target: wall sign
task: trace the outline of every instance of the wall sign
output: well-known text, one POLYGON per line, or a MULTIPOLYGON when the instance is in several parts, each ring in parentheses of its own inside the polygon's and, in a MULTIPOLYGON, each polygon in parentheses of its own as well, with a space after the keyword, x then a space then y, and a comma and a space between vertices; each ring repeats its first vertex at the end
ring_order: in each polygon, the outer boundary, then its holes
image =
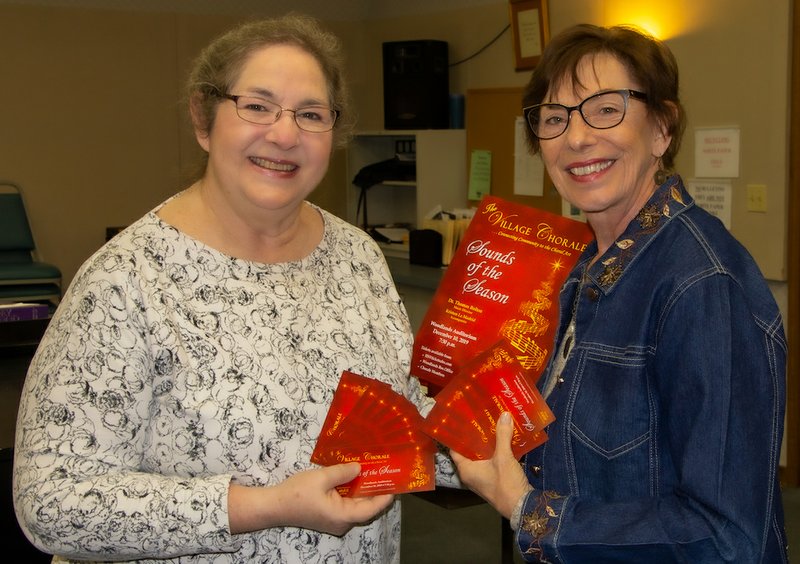
POLYGON ((515 57, 515 71, 533 69, 539 61, 544 47, 549 38, 549 26, 547 8, 547 0, 510 0, 509 7, 513 46, 515 57))
POLYGON ((696 128, 695 133, 695 178, 735 178, 739 176, 740 136, 740 131, 738 127, 729 128, 696 128))

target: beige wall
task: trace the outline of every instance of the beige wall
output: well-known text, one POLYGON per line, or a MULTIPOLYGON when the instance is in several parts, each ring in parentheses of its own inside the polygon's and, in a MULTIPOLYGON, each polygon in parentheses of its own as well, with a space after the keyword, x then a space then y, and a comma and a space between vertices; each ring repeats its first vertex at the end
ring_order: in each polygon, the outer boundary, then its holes
MULTIPOLYGON (((58 265, 68 283, 83 260, 104 242, 106 226, 125 225, 177 190, 185 155, 179 137, 177 104, 180 81, 179 57, 193 41, 186 39, 175 16, 49 8, 19 8, 0 6, 3 31, 0 35, 0 74, 3 86, 0 90, 0 178, 21 185, 41 257, 58 265)), ((198 26, 199 33, 207 32, 207 26, 198 26)))
MULTIPOLYGON (((233 16, 138 13, 0 4, 1 38, 0 76, 4 87, 0 91, 0 178, 22 185, 42 258, 59 264, 68 282, 84 259, 102 244, 106 226, 128 223, 183 186, 197 156, 196 144, 185 127, 180 89, 188 61, 211 37, 238 19, 233 16)), ((682 92, 691 118, 677 166, 687 179, 693 177, 693 127, 740 126, 742 139, 741 174, 733 182, 733 233, 752 251, 768 278, 785 281, 786 246, 788 49, 790 0, 672 0, 653 4, 670 6, 670 16, 688 22, 690 33, 668 40, 680 62, 683 79, 682 92), (768 213, 759 215, 745 210, 745 186, 754 183, 768 185, 768 213)), ((488 2, 459 10, 365 21, 329 21, 329 25, 344 39, 350 64, 351 79, 363 130, 382 128, 381 42, 417 39, 442 39, 448 41, 451 62, 465 58, 481 48, 508 23, 507 2, 488 2)), ((518 86, 526 83, 528 72, 515 72, 509 32, 473 60, 451 69, 451 91, 464 93, 471 88, 518 86)), ((608 25, 621 4, 640 6, 648 2, 627 0, 550 0, 550 27, 554 33, 579 20, 608 25)), ((346 178, 342 155, 336 154, 326 182, 314 195, 317 202, 337 213, 343 213, 346 178)), ((264 0, 266 14, 271 1, 264 0)))
MULTIPOLYGON (((788 171, 788 71, 790 16, 790 0, 669 0, 658 2, 643 0, 549 0, 550 30, 555 33, 572 24, 586 22, 606 25, 625 22, 618 17, 626 5, 641 11, 643 5, 652 4, 654 11, 684 22, 682 35, 666 40, 678 59, 682 75, 682 95, 690 118, 677 163, 678 171, 688 180, 694 177, 694 127, 739 127, 741 136, 740 177, 732 179, 732 231, 753 254, 767 277, 777 281, 786 281, 786 214, 788 171), (746 188, 747 184, 765 184, 768 188, 768 213, 755 213, 746 211, 746 188)), ((442 39, 448 41, 451 62, 467 57, 489 40, 508 22, 507 2, 499 2, 491 5, 468 8, 455 12, 370 22, 359 45, 366 72, 356 80, 361 87, 362 127, 379 130, 382 123, 382 92, 371 87, 381 76, 381 42, 414 39, 442 39)), ((467 89, 524 85, 530 72, 514 72, 510 33, 506 34, 478 57, 451 70, 451 90, 464 93, 467 89)))

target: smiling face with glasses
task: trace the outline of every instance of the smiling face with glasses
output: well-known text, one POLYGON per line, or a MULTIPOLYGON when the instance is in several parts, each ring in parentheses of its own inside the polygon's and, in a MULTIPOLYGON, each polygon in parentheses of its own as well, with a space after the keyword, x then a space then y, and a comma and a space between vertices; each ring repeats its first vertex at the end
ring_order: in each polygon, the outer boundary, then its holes
POLYGON ((222 197, 215 201, 215 206, 221 210, 223 200, 240 215, 253 214, 253 210, 271 211, 282 214, 304 209, 301 204, 319 184, 327 172, 333 145, 333 130, 339 113, 327 105, 330 99, 330 86, 318 60, 308 51, 292 44, 273 44, 254 50, 247 58, 228 89, 212 94, 218 98, 213 124, 208 130, 197 129, 197 140, 208 154, 207 170, 203 183, 204 189, 222 197))
POLYGON ((646 96, 623 63, 609 53, 598 53, 581 60, 576 69, 577 82, 566 80, 557 81, 545 98, 548 102, 525 108, 524 115, 532 133, 537 136, 541 155, 549 175, 562 197, 586 214, 602 244, 612 241, 643 207, 656 188, 653 179, 660 157, 668 147, 671 139, 657 119, 650 114, 646 96))

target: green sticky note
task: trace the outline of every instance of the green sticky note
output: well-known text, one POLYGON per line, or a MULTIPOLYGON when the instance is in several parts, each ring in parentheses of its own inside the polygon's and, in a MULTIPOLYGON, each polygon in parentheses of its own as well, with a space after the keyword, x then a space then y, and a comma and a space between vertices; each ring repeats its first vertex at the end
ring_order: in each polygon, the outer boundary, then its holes
POLYGON ((470 159, 470 169, 468 193, 468 198, 472 200, 479 200, 484 196, 490 194, 491 184, 491 151, 487 150, 479 150, 477 149, 472 151, 470 159))

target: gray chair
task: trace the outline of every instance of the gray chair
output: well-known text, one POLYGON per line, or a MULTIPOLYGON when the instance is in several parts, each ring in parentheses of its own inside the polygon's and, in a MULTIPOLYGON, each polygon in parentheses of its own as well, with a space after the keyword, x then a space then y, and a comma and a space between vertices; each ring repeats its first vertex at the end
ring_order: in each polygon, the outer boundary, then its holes
POLYGON ((9 182, 0 182, 0 303, 33 302, 46 302, 57 306, 62 296, 61 284, 62 276, 58 267, 38 260, 33 237, 19 186, 9 182))

